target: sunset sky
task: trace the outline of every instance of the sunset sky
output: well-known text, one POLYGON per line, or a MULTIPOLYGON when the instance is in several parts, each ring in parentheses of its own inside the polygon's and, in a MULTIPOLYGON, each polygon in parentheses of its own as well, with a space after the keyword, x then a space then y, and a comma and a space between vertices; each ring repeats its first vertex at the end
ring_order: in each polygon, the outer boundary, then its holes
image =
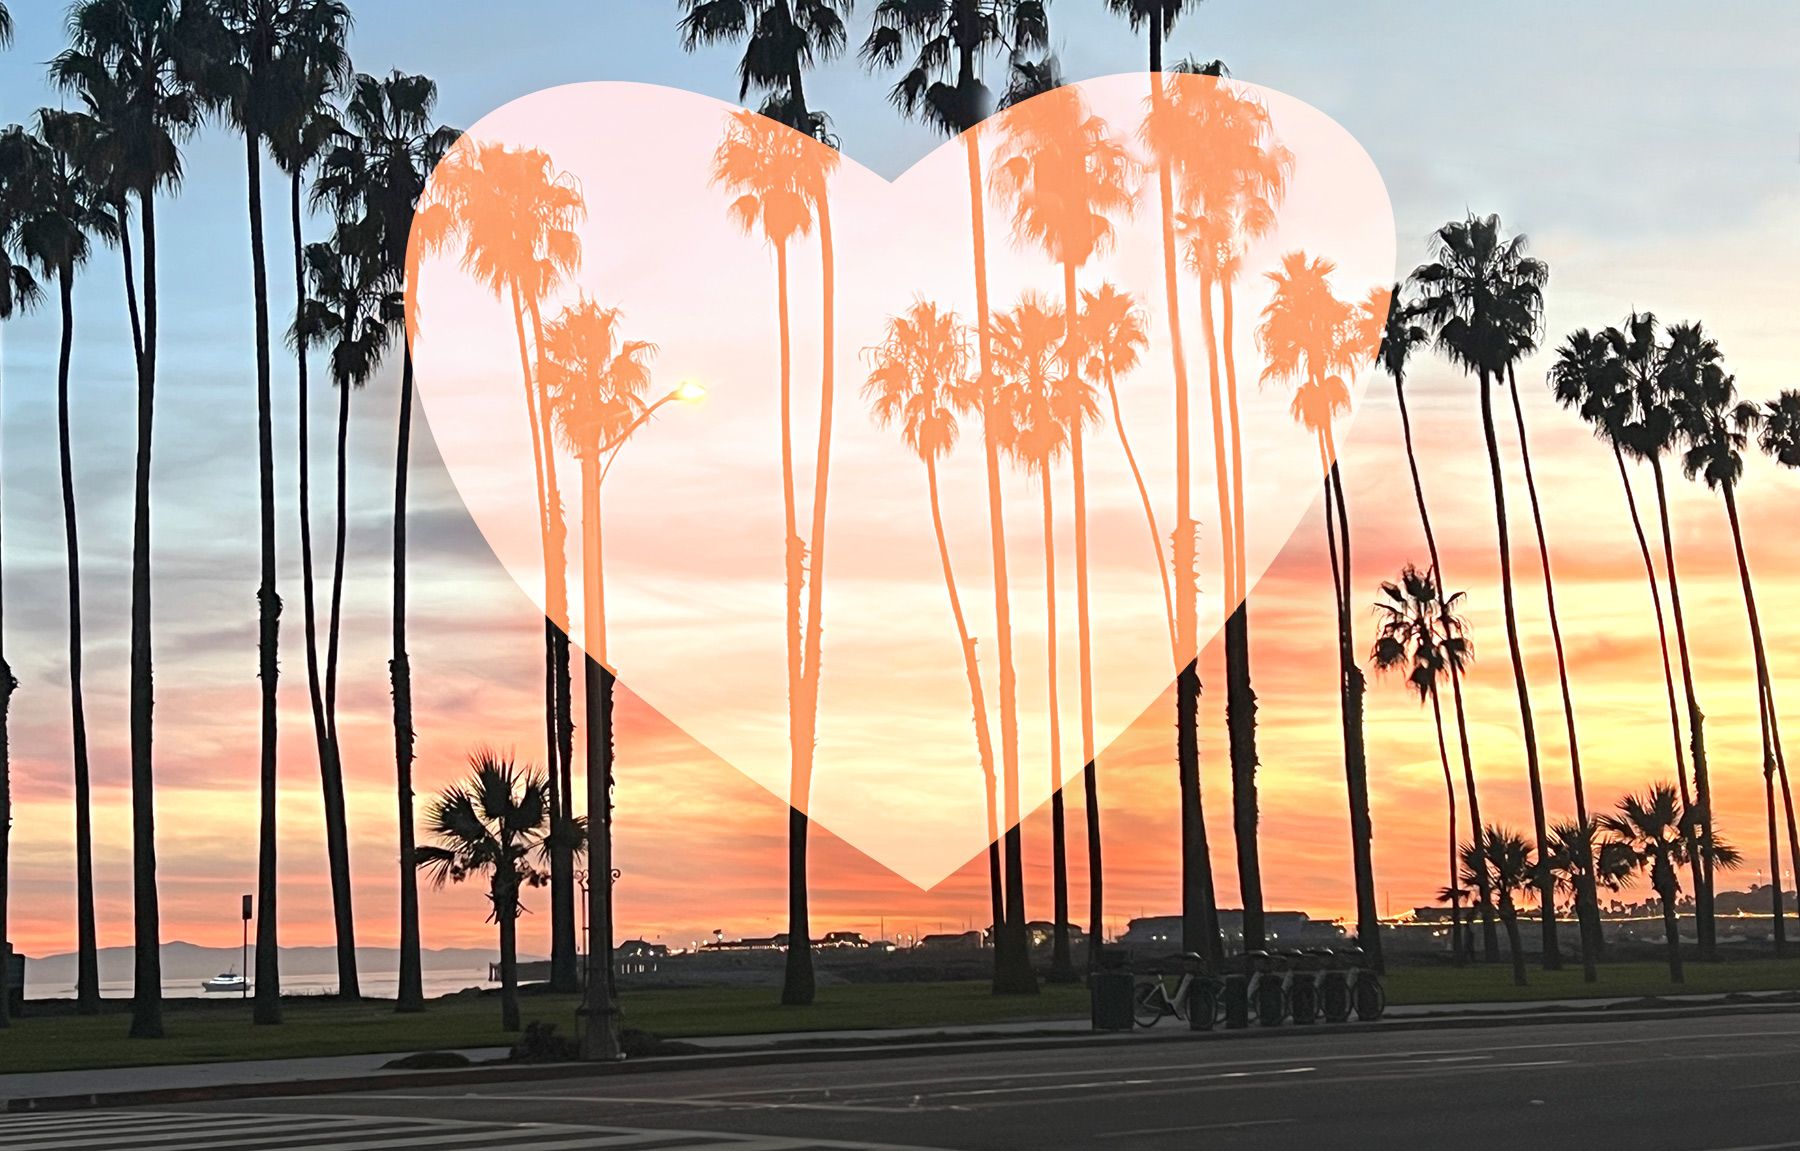
MULTIPOLYGON (((1621 321, 1632 307, 1707 323, 1750 399, 1795 386, 1800 325, 1800 176, 1795 150, 1800 13, 1743 6, 1729 41, 1706 9, 1670 3, 1555 5, 1370 7, 1212 0, 1177 30, 1169 56, 1223 57, 1235 76, 1315 107, 1367 150, 1392 202, 1393 267, 1348 255, 1339 293, 1352 297, 1421 263, 1430 230, 1467 210, 1499 213, 1550 266, 1545 340, 1621 321), (1481 53, 1412 47, 1476 43, 1481 53)), ((241 142, 213 126, 190 145, 182 195, 159 205, 164 296, 155 488, 158 826, 165 939, 236 943, 236 895, 254 888, 256 771, 254 379, 241 142)), ((628 696, 620 720, 618 896, 621 931, 669 941, 782 930, 785 820, 780 798, 724 760, 752 724, 704 702, 661 640, 645 639, 634 681, 628 628, 615 622, 628 696), (683 718, 699 743, 652 708, 683 718)), ((7 654, 22 684, 12 706, 14 938, 31 955, 73 948, 74 906, 63 557, 53 416, 56 320, 53 308, 4 328, 7 654)), ((1610 454, 1547 394, 1542 355, 1519 367, 1575 694, 1591 806, 1673 771, 1649 593, 1610 454)), ((1337 917, 1352 903, 1328 579, 1314 469, 1265 521, 1296 526, 1253 591, 1265 902, 1337 917)), ((478 528, 429 435, 414 443, 410 620, 422 805, 482 742, 542 759, 541 618, 478 528)), ((536 89, 588 80, 635 80, 729 100, 737 95, 732 50, 681 53, 671 3, 527 4, 536 21, 465 0, 437 4, 427 25, 373 0, 360 5, 352 46, 359 70, 426 72, 440 83, 440 119, 464 128, 536 89)), ((101 250, 76 290, 75 449, 81 513, 101 944, 130 942, 130 851, 125 710, 131 383, 118 254, 101 250)), ((343 718, 360 944, 395 941, 393 761, 386 671, 395 371, 354 396, 343 718)), ((1421 355, 1408 382, 1416 436, 1451 587, 1465 589, 1478 662, 1467 684, 1485 816, 1523 827, 1531 818, 1499 602, 1493 511, 1473 385, 1440 359, 1421 355)), ((1767 867, 1748 634, 1721 501, 1672 471, 1677 548, 1723 833, 1747 853, 1739 885, 1767 867)), ((1132 680, 1107 707, 1131 723, 1101 759, 1110 923, 1177 910, 1172 698, 1127 655, 1132 680)), ((925 931, 986 925, 985 863, 921 866, 897 797, 840 796, 875 827, 839 827, 915 878, 950 877, 923 891, 828 832, 814 840, 814 930, 925 931)), ((330 941, 318 780, 300 646, 291 354, 274 360, 283 590, 282 942, 330 941)), ((1371 677, 1367 726, 1379 895, 1395 913, 1426 902, 1443 882, 1444 790, 1428 717, 1399 683, 1371 677)), ((1354 424, 1341 438, 1361 602, 1407 561, 1425 562, 1389 380, 1370 372, 1354 424)), ((1800 681, 1800 478, 1751 458, 1740 498, 1783 718, 1800 681)), ((1509 414, 1503 424, 1520 614, 1551 811, 1572 813, 1568 761, 1536 548, 1509 414)), ((809 78, 808 97, 829 112, 849 160, 897 180, 940 143, 885 104, 888 80, 841 61, 809 78)), ((610 490, 628 525, 694 442, 713 460, 746 418, 713 348, 690 361, 714 394, 703 407, 660 417, 610 490)), ((1144 46, 1096 2, 1056 0, 1051 24, 1066 73, 1077 80, 1140 68, 1144 46)), ((672 261, 644 283, 693 281, 698 301, 768 305, 770 260, 753 241, 690 241, 711 266, 672 261)), ((15 5, 18 42, 0 61, 0 122, 55 101, 40 66, 61 48, 61 19, 47 5, 15 5)), ((1220 656, 1204 653, 1203 766, 1220 901, 1235 906, 1220 656)), ((426 946, 489 944, 480 894, 459 889, 424 896, 426 946)), ((1166 359, 1151 351, 1133 427, 1154 476, 1167 472, 1166 359)), ((927 534, 922 473, 894 449, 892 502, 869 505, 927 534)), ((728 693, 734 647, 689 634, 690 678, 728 693)), ((1026 822, 1031 916, 1049 916, 1047 817, 1026 822)), ((890 603, 921 604, 920 626, 952 634, 935 572, 924 567, 890 603)), ((1016 566, 1036 563, 1036 489, 1020 479, 1010 511, 1016 566)), ((850 377, 839 381, 845 441, 879 442, 850 377)), ((315 438, 315 532, 329 526, 328 436, 315 438)), ((960 547, 972 604, 987 573, 974 528, 960 547)), ((283 322, 292 309, 285 252, 275 249, 273 307, 283 322)), ((685 374, 677 339, 646 329, 666 347, 658 391, 685 374)), ((1143 547, 1141 528, 1120 513, 1107 556, 1143 547)), ((329 427, 337 398, 316 371, 314 431, 329 427)), ((1377 218, 1345 239, 1385 253, 1388 222, 1377 218)), ((967 739, 966 705, 951 693, 941 732, 967 739)), ((548 912, 526 922, 524 950, 547 950, 548 912)), ((270 234, 285 235, 285 189, 270 183, 270 234)), ((1014 588, 1015 600, 1036 609, 1042 584, 1014 588)), ((921 286, 896 274, 892 308, 921 286)), ((834 520, 835 539, 859 539, 854 519, 834 520)), ((1197 401, 1206 374, 1189 334, 1197 401)), ((628 287, 603 294, 635 315, 628 287)), ((780 736, 779 691, 764 724, 780 736)), ((632 551, 617 553, 628 598, 632 551)), ((846 359, 869 337, 845 332, 846 359)), ((440 415, 424 378, 426 420, 440 415)), ((1246 382, 1261 365, 1240 351, 1246 382)))

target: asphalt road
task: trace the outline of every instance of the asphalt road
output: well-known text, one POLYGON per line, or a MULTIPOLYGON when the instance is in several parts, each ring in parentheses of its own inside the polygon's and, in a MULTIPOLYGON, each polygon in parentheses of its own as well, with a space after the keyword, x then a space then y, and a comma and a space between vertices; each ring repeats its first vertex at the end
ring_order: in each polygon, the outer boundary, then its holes
POLYGON ((1105 1151, 1210 1148, 1592 1149, 1629 1147, 1636 1151, 1775 1151, 1800 1145, 1800 1016, 1767 1015, 1396 1033, 1313 1033, 1246 1041, 1209 1038, 1108 1047, 832 1062, 325 1097, 245 1101, 102 1116, 114 1138, 81 1136, 78 1115, 32 1131, 0 1119, 0 1151, 61 1151, 66 1147, 202 1151, 228 1148, 553 1148, 618 1147, 660 1151, 696 1147, 754 1151, 851 1146, 882 1151, 1093 1148, 1105 1151))

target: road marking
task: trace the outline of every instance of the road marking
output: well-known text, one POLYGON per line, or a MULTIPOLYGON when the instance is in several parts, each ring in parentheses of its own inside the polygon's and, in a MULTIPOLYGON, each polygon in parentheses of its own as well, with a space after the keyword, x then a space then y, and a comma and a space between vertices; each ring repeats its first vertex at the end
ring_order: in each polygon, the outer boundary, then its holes
POLYGON ((1231 1130, 1293 1124, 1298 1121, 1293 1119, 1265 1119, 1209 1124, 1137 1129, 1115 1132, 1100 1133, 1096 1138, 1111 1139, 1167 1134, 1231 1130))

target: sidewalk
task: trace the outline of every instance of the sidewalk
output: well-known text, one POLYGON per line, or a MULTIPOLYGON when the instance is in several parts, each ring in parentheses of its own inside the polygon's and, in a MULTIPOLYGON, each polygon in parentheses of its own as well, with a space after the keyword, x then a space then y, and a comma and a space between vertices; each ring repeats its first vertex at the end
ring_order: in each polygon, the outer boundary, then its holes
MULTIPOLYGON (((384 1065, 411 1052, 16 1074, 0 1077, 0 1112, 20 1108, 26 1100, 53 1100, 59 1106, 75 1106, 148 1093, 186 1093, 196 1098, 211 1090, 225 1095, 290 1094, 358 1089, 382 1082, 406 1081, 421 1086, 454 1083, 458 1078, 531 1077, 550 1073, 546 1066, 517 1064, 432 1071, 383 1071, 384 1065)), ((1059 1045, 1091 1038, 1102 1043, 1188 1036, 1187 1029, 1172 1025, 1129 1033, 1094 1033, 1084 1018, 958 1026, 799 1032, 686 1038, 681 1041, 703 1050, 694 1055, 631 1061, 630 1070, 740 1062, 763 1053, 805 1057, 806 1048, 835 1057, 894 1055, 909 1047, 949 1043, 1006 1047, 1029 1043, 1059 1045)), ((1637 998, 1414 1005, 1389 1008, 1385 1020, 1417 1027, 1502 1025, 1511 1020, 1634 1017, 1682 1007, 1753 1010, 1759 1005, 1792 1004, 1792 992, 1659 996, 1654 1007, 1637 998)), ((503 1047, 459 1051, 476 1064, 502 1060, 508 1052, 503 1047)), ((560 1069, 599 1073, 600 1068, 578 1065, 560 1069)), ((1275 1034, 1254 1028, 1234 1037, 1275 1034)), ((1378 1028, 1388 1024, 1352 1024, 1353 1028, 1378 1028)))

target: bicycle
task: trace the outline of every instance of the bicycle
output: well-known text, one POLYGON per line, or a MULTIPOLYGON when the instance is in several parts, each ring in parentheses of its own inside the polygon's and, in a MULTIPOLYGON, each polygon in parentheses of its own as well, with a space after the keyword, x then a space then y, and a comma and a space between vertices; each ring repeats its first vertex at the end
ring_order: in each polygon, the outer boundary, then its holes
POLYGON ((1133 1005, 1134 1020, 1138 1026, 1150 1028, 1168 1015, 1208 1031, 1223 1017, 1223 1003, 1220 994, 1223 982, 1207 970, 1199 956, 1189 954, 1181 957, 1182 971, 1172 996, 1164 979, 1169 972, 1152 972, 1141 975, 1134 990, 1133 1005))
POLYGON ((1288 988, 1291 979, 1285 959, 1280 964, 1266 951, 1254 950, 1245 953, 1246 966, 1250 971, 1248 1001, 1259 1023, 1265 1027, 1279 1026, 1288 1013, 1288 988))
POLYGON ((1386 1002, 1385 990, 1380 975, 1373 969, 1362 966, 1365 956, 1361 949, 1352 947, 1343 954, 1349 965, 1347 976, 1348 991, 1358 1020, 1366 1022, 1379 1020, 1385 1012, 1386 1002))
POLYGON ((1319 977, 1322 973, 1316 956, 1305 950, 1290 950, 1280 953, 1288 960, 1290 971, 1288 993, 1289 1014, 1296 1025, 1310 1025, 1318 1019, 1320 1011, 1320 996, 1319 977))

